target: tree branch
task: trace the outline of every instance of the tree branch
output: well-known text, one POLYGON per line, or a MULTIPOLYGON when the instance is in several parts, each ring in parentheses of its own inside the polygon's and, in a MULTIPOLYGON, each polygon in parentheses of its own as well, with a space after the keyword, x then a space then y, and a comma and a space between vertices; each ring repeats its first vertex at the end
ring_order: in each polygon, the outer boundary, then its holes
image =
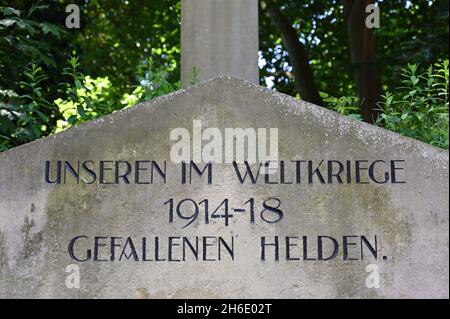
POLYGON ((343 0, 344 11, 347 21, 351 60, 354 71, 356 86, 361 103, 361 113, 365 121, 371 123, 375 121, 378 115, 377 104, 381 99, 382 89, 381 81, 379 71, 376 64, 375 45, 375 41, 372 29, 367 28, 365 24, 366 18, 365 8, 374 0, 343 0))
POLYGON ((297 33, 280 9, 274 3, 267 3, 267 7, 266 9, 272 23, 281 33, 283 44, 288 52, 290 61, 292 65, 295 78, 295 87, 303 100, 319 105, 322 105, 322 101, 315 83, 314 76, 310 67, 308 57, 303 44, 299 41, 297 33))

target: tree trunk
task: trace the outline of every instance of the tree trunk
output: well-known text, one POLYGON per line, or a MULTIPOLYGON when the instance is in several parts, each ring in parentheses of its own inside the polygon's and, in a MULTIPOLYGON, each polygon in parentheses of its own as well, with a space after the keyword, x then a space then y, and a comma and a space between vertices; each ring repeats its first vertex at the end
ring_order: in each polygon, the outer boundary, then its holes
POLYGON ((292 26, 277 6, 273 4, 267 4, 267 12, 273 24, 281 33, 284 46, 288 52, 290 61, 292 65, 295 79, 295 87, 301 98, 306 101, 319 105, 322 105, 322 100, 319 94, 319 92, 315 84, 314 76, 309 64, 309 60, 303 45, 299 40, 296 30, 292 26))
POLYGON ((375 41, 372 29, 367 28, 365 23, 367 14, 365 10, 368 5, 374 2, 373 0, 344 0, 344 11, 347 21, 349 40, 349 45, 352 65, 354 69, 354 73, 357 91, 361 102, 360 109, 365 121, 371 123, 375 121, 378 115, 377 104, 381 99, 382 89, 379 70, 376 64, 375 51, 375 41))

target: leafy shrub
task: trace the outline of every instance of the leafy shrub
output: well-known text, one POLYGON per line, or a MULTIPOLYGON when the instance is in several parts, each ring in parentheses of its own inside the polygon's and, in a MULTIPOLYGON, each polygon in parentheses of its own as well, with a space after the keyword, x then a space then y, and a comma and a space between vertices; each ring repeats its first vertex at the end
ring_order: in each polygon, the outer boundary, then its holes
MULTIPOLYGON (((169 74, 174 77, 172 64, 158 63, 166 69, 163 73, 162 68, 156 69, 152 60, 147 60, 139 68, 135 78, 138 84, 134 86, 130 84, 118 85, 117 79, 111 79, 106 76, 90 76, 83 73, 78 58, 70 58, 66 67, 67 52, 82 52, 85 59, 88 53, 77 49, 73 39, 81 34, 63 30, 64 5, 59 2, 44 3, 40 0, 11 2, 8 6, 0 5, 0 152, 31 141, 38 138, 99 117, 148 99, 171 92, 179 87, 178 83, 172 84, 169 80, 169 74), (60 50, 63 46, 67 50, 60 50)), ((171 48, 166 49, 158 55, 165 54, 173 62, 173 56, 169 56, 171 48)), ((106 74, 102 72, 93 72, 97 74, 106 74)), ((147 55, 154 56, 153 51, 147 55)), ((107 56, 112 53, 108 49, 107 56)), ((97 46, 97 41, 91 41, 97 46)), ((126 79, 130 81, 129 75, 126 79)))
POLYGON ((63 35, 68 35, 65 31, 47 19, 48 15, 54 13, 47 4, 38 1, 34 4, 24 2, 20 9, 18 3, 14 3, 14 7, 10 6, 0 6, 0 151, 31 141, 51 132, 58 116, 56 106, 51 102, 56 91, 54 83, 57 67, 56 56, 61 52, 57 49, 63 35), (50 69, 53 74, 50 79, 48 76, 50 69))
POLYGON ((78 58, 73 57, 68 60, 69 66, 64 69, 63 74, 69 78, 70 82, 64 83, 66 99, 58 98, 54 102, 58 107, 59 111, 63 118, 57 121, 56 132, 61 131, 70 127, 99 117, 110 113, 117 109, 117 104, 114 98, 114 90, 110 81, 107 77, 99 77, 94 79, 89 76, 86 76, 79 71, 79 66, 78 58))
POLYGON ((7 86, 10 79, 14 78, 23 71, 23 67, 27 65, 29 61, 39 61, 45 65, 55 67, 54 52, 58 52, 53 46, 66 32, 60 27, 53 23, 42 20, 42 14, 46 12, 51 12, 49 5, 38 2, 30 6, 28 10, 20 10, 16 8, 0 6, 0 74, 2 74, 2 78, 0 78, 0 86, 7 86), (41 16, 41 19, 34 18, 34 16, 41 16))
POLYGON ((331 109, 339 113, 339 114, 346 115, 358 120, 363 120, 362 115, 358 113, 360 108, 359 105, 359 98, 350 96, 345 96, 338 98, 329 95, 323 92, 319 93, 326 104, 327 108, 331 109))
POLYGON ((3 96, 3 100, 0 104, 0 151, 31 141, 40 137, 48 131, 48 126, 50 119, 44 112, 48 109, 52 108, 51 103, 44 98, 42 83, 48 78, 43 72, 42 68, 33 63, 30 68, 27 68, 24 72, 25 81, 20 82, 25 94, 19 96, 18 94, 11 90, 0 90, 0 96, 3 96))
MULTIPOLYGON (((400 74, 403 85, 399 87, 392 93, 388 91, 382 96, 382 101, 379 105, 380 114, 375 124, 390 130, 422 141, 441 148, 449 148, 449 111, 448 92, 449 70, 449 61, 445 60, 428 67, 426 71, 420 73, 418 64, 409 64, 400 74)), ((327 107, 341 114, 350 116, 359 120, 363 119, 359 113, 359 98, 351 96, 346 96, 338 98, 330 96, 325 93, 320 93, 327 107)))
POLYGON ((93 78, 83 75, 79 70, 80 65, 77 58, 73 57, 68 60, 69 66, 62 73, 69 77, 70 82, 64 84, 66 92, 67 99, 58 98, 54 101, 64 119, 57 122, 56 133, 75 125, 104 116, 118 110, 132 106, 139 102, 149 100, 176 90, 179 86, 178 82, 174 84, 169 83, 166 78, 166 74, 160 69, 155 70, 151 59, 146 60, 138 69, 138 77, 140 85, 136 86, 131 94, 118 95, 108 77, 101 77, 93 78))
POLYGON ((442 148, 448 148, 449 142, 449 111, 448 92, 449 70, 449 61, 445 60, 428 67, 427 71, 420 74, 418 64, 409 64, 407 68, 402 70, 403 86, 399 87, 394 93, 388 92, 383 96, 383 102, 379 104, 381 113, 376 124, 388 129, 402 134, 442 148))
POLYGON ((138 67, 137 76, 139 81, 139 85, 137 85, 131 94, 126 93, 122 96, 121 103, 125 109, 140 102, 149 100, 172 92, 182 87, 179 81, 172 84, 168 80, 168 74, 161 68, 155 68, 152 58, 148 58, 138 67))
POLYGON ((168 81, 167 78, 168 74, 161 69, 155 68, 152 58, 148 58, 144 63, 139 66, 137 74, 140 81, 140 86, 144 89, 144 93, 142 97, 143 100, 148 100, 167 94, 176 90, 180 88, 180 82, 178 81, 173 84, 168 81))
MULTIPOLYGON (((171 92, 181 87, 179 82, 173 84, 168 81, 166 73, 161 69, 156 69, 151 59, 146 60, 138 69, 137 76, 139 83, 131 93, 121 94, 114 87, 108 77, 93 78, 80 72, 80 66, 77 58, 73 57, 68 60, 68 65, 62 73, 69 81, 60 84, 63 88, 59 98, 50 103, 46 97, 45 90, 47 77, 40 66, 33 64, 23 72, 23 79, 20 83, 21 95, 12 90, 0 88, 0 151, 28 142, 47 134, 61 131, 70 127, 134 105, 139 102, 151 99, 171 92), (56 127, 51 124, 56 120, 51 110, 56 105, 59 112, 59 116, 56 127), (45 110, 50 110, 50 117, 45 110)), ((386 92, 380 105, 380 116, 375 124, 385 128, 442 148, 448 148, 449 111, 448 96, 449 62, 446 60, 429 67, 426 71, 420 74, 418 65, 412 64, 402 71, 403 85, 393 93, 386 92)), ((359 98, 348 96, 336 98, 324 93, 320 94, 329 108, 341 114, 350 116, 359 120, 363 119, 359 113, 359 98)))
POLYGON ((179 82, 172 84, 168 82, 166 73, 160 69, 155 69, 151 59, 146 60, 139 68, 137 76, 140 84, 134 87, 132 93, 120 94, 112 84, 108 77, 100 77, 94 78, 81 72, 78 58, 73 57, 67 60, 68 66, 64 68, 62 75, 66 77, 67 81, 59 85, 62 89, 58 98, 51 103, 45 98, 43 82, 48 78, 41 67, 33 64, 23 72, 24 80, 20 82, 21 88, 25 93, 21 95, 12 90, 6 90, 0 89, 0 151, 28 142, 50 133, 59 132, 76 125, 111 113, 117 110, 129 107, 141 102, 172 92, 180 87, 179 82), (45 110, 57 107, 59 117, 56 122, 56 126, 51 126, 51 118, 45 114, 45 110))

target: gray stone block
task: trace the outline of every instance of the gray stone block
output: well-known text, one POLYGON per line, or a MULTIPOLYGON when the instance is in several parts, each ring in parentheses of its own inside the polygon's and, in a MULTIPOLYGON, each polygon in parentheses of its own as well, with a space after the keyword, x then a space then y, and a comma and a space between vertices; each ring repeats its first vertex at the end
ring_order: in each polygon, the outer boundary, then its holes
MULTIPOLYGON (((417 141, 243 81, 223 76, 78 126, 0 154, 0 297, 87 298, 207 298, 449 298, 449 257, 448 152, 417 141), (211 184, 203 177, 194 176, 191 184, 181 184, 180 165, 169 162, 169 152, 174 142, 169 139, 171 129, 182 127, 191 128, 194 120, 201 120, 205 127, 228 128, 279 128, 279 160, 284 161, 287 184, 267 184, 263 178, 256 183, 239 183, 232 164, 214 164, 211 184), (86 169, 78 181, 68 171, 66 183, 50 184, 45 181, 46 160, 50 165, 53 180, 57 161, 85 164, 96 172, 96 181, 86 169), (137 184, 134 173, 129 175, 129 185, 122 178, 115 184, 114 165, 125 165, 126 160, 136 172, 136 161, 152 161, 167 169, 166 182, 155 172, 151 183, 151 162, 141 162, 141 181, 149 184, 137 184), (173 223, 169 222, 169 198, 176 204, 185 199, 191 199, 199 205, 199 217, 187 227, 174 208, 173 223), (329 184, 326 165, 332 160, 350 164, 352 172, 359 164, 360 184, 352 174, 349 183, 343 174, 341 185, 334 176, 329 184), (205 223, 204 199, 209 201, 210 213, 228 198, 230 218, 226 227, 224 218, 212 218, 205 223), (279 198, 283 219, 268 224, 278 218, 276 210, 261 206, 270 198, 279 198), (102 160, 105 170, 105 181, 114 184, 100 184, 99 170, 102 160), (324 175, 324 183, 308 166, 315 168, 322 160, 320 170, 324 175), (301 161, 302 176, 298 185, 295 161, 301 161), (250 219, 250 198, 254 198, 254 223, 250 219), (372 288, 369 281, 379 275, 379 288, 372 288), (376 171, 372 180, 367 167, 376 162, 376 171), (79 288, 72 288, 76 274, 79 269, 79 288), (278 238, 278 261, 275 256, 275 242, 278 238), (390 180, 380 184, 386 172, 390 180), (319 260, 320 242, 323 260, 319 260)), ((187 216, 194 203, 186 201, 181 208, 181 216, 187 216)), ((273 181, 280 180, 279 173, 267 176, 273 181)), ((268 207, 277 207, 277 200, 269 200, 268 207)), ((222 207, 217 214, 225 215, 222 207)))

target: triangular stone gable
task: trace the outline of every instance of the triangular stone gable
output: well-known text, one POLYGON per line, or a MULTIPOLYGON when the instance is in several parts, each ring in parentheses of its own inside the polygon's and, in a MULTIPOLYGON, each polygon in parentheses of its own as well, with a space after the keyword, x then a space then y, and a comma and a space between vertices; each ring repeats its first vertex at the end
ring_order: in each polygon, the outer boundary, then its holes
MULTIPOLYGON (((132 107, 0 154, 0 297, 132 297, 143 288, 152 298, 185 297, 263 298, 344 297, 448 297, 448 152, 247 82, 223 76, 132 107), (307 178, 301 184, 239 183, 231 164, 215 165, 211 185, 199 178, 189 185, 180 182, 178 165, 170 163, 169 155, 173 142, 169 137, 173 128, 192 128, 193 120, 201 120, 204 127, 229 128, 279 128, 279 159, 283 161, 310 161, 317 165, 331 160, 343 163, 361 161, 361 166, 382 160, 386 170, 399 163, 398 183, 321 183, 317 179, 311 185, 307 178), (94 253, 95 238, 109 246, 112 237, 122 237, 122 248, 128 236, 141 244, 145 236, 149 247, 154 245, 154 238, 159 235, 160 245, 167 246, 167 237, 189 238, 222 236, 229 243, 234 237, 234 259, 169 262, 163 261, 137 261, 74 261, 68 251, 69 241, 78 236, 85 236, 77 242, 78 254, 94 253), (87 161, 97 163, 104 161, 167 161, 169 175, 165 184, 87 184, 70 181, 62 185, 47 184, 44 178, 46 161, 87 161), (230 207, 242 208, 250 198, 255 199, 260 213, 263 200, 279 197, 284 219, 274 224, 259 220, 249 224, 248 213, 234 212, 227 227, 219 220, 205 224, 202 216, 185 229, 180 220, 169 223, 167 200, 189 199, 199 202, 206 199, 216 206, 228 198, 230 207), (357 250, 363 246, 362 236, 373 242, 376 235, 377 259, 343 260, 344 236, 356 243, 357 250), (339 239, 339 256, 331 260, 304 260, 305 236, 309 238, 310 255, 317 257, 318 236, 339 239), (382 275, 379 289, 365 287, 368 264, 375 264, 382 275), (268 242, 278 236, 281 256, 274 261, 273 246, 266 246, 267 259, 261 261, 261 239, 263 235, 268 242), (66 281, 69 265, 76 265, 80 272, 80 288, 67 288, 66 281), (286 260, 286 236, 291 238, 292 260, 286 260)), ((105 258, 108 246, 99 246, 105 258)))

